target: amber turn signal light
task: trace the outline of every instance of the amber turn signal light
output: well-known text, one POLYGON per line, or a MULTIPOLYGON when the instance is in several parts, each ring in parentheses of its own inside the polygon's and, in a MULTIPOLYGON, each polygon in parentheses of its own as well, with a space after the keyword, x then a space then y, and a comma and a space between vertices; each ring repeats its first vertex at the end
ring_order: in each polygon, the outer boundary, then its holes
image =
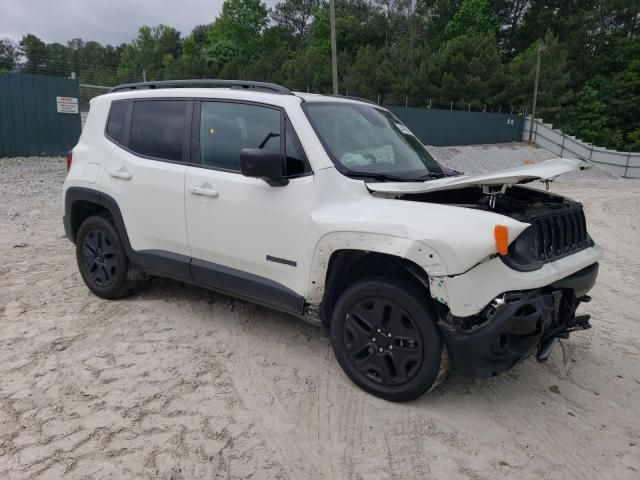
POLYGON ((501 256, 506 256, 508 253, 508 230, 506 226, 502 225, 495 225, 494 232, 495 239, 496 243, 496 247, 498 252, 501 256))

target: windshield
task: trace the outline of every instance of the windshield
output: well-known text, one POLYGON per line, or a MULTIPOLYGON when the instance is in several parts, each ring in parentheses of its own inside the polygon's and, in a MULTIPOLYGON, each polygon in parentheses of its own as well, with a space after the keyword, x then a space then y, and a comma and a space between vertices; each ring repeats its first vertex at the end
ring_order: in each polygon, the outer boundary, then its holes
POLYGON ((325 148, 340 171, 348 175, 360 175, 375 178, 397 180, 417 180, 425 177, 443 175, 442 169, 416 137, 391 113, 372 105, 337 102, 308 102, 303 104, 303 108, 325 148))

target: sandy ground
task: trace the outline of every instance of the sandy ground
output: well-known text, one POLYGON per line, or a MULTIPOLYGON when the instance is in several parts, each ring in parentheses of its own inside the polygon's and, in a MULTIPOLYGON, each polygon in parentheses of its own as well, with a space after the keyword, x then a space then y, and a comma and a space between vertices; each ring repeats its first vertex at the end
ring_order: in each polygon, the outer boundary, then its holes
MULTIPOLYGON (((119 302, 102 301, 89 293, 76 270, 73 246, 62 236, 60 188, 64 175, 64 161, 59 159, 0 160, 0 478, 115 478, 398 479, 501 479, 640 478, 640 337, 638 293, 640 289, 640 182, 615 180, 555 182, 551 188, 585 202, 591 234, 607 251, 591 303, 582 308, 593 316, 593 330, 576 334, 565 345, 565 362, 559 347, 545 365, 527 361, 505 375, 485 381, 468 380, 454 373, 431 395, 408 404, 391 404, 368 395, 351 384, 336 363, 327 337, 319 329, 282 314, 224 296, 165 280, 152 280, 139 295, 119 302)), ((548 152, 517 146, 434 149, 435 155, 454 166, 511 153, 516 163, 547 159, 548 152)))

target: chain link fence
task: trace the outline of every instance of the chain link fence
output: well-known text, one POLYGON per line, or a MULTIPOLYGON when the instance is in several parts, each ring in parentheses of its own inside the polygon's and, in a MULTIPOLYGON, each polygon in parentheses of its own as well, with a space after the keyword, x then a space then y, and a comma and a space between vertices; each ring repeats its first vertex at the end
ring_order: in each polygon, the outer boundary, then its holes
POLYGON ((94 85, 86 84, 79 84, 79 108, 81 116, 81 123, 83 128, 89 111, 90 100, 95 97, 107 93, 111 87, 105 86, 94 85))

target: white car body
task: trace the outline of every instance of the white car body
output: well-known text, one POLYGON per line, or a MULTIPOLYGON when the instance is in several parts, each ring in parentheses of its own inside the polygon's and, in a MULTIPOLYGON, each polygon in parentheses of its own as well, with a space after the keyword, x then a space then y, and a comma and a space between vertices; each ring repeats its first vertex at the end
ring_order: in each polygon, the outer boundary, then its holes
POLYGON ((374 195, 370 192, 401 193, 451 188, 451 184, 514 185, 525 179, 547 179, 585 166, 581 161, 561 159, 490 174, 449 178, 417 183, 378 183, 368 187, 363 180, 349 178, 338 172, 319 140, 301 107, 302 100, 341 102, 356 102, 354 100, 305 94, 286 95, 225 89, 181 88, 114 93, 94 98, 82 135, 73 152, 74 161, 63 187, 94 187, 114 198, 120 206, 133 249, 168 251, 212 262, 272 280, 299 294, 309 306, 321 304, 330 253, 344 248, 385 253, 410 260, 424 269, 429 278, 432 296, 447 305, 455 316, 468 316, 477 313, 501 292, 542 287, 598 261, 603 251, 597 245, 544 266, 533 272, 515 272, 497 259, 493 229, 496 224, 507 225, 511 242, 529 225, 498 214, 449 205, 402 202, 374 195), (105 122, 112 100, 162 98, 245 99, 283 108, 292 123, 313 170, 313 175, 294 179, 285 188, 273 188, 261 180, 232 173, 141 158, 115 145, 104 136, 105 122), (215 197, 191 194, 190 189, 205 185, 219 192, 215 197), (297 267, 265 261, 266 255, 293 260, 297 267), (132 181, 116 178, 119 172, 132 177, 132 181), (215 225, 226 225, 222 231, 215 225))
POLYGON ((480 175, 460 175, 438 165, 412 133, 385 109, 355 99, 289 92, 278 85, 236 81, 207 81, 236 88, 157 88, 176 81, 127 85, 93 99, 83 132, 73 152, 63 194, 65 232, 75 244, 79 269, 89 289, 103 298, 122 298, 144 274, 169 277, 258 302, 328 326, 338 361, 352 380, 367 391, 396 402, 413 399, 441 382, 449 362, 463 375, 480 378, 499 374, 535 352, 539 361, 545 361, 556 338, 589 327, 589 316, 574 313, 594 284, 603 250, 588 235, 582 205, 564 197, 519 185, 590 167, 584 160, 557 159, 480 175), (113 249, 105 254, 104 241, 113 249))

